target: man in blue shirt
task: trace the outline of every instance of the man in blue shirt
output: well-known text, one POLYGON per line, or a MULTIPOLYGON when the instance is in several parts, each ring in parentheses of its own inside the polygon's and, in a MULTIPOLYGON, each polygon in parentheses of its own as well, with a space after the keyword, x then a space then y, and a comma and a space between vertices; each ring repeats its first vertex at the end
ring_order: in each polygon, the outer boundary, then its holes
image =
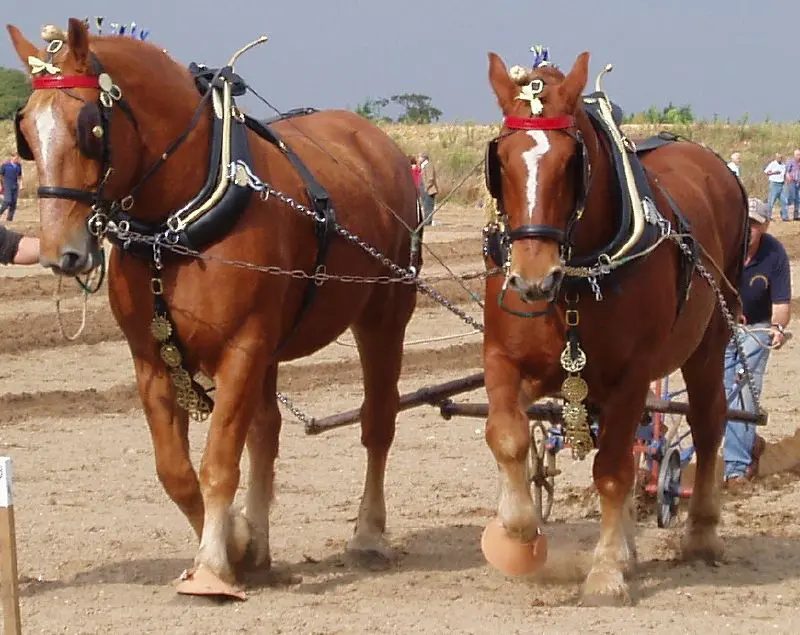
MULTIPOLYGON (((783 246, 775 237, 766 233, 769 226, 769 208, 761 199, 749 198, 750 241, 739 286, 743 309, 744 329, 739 329, 735 335, 741 343, 756 389, 760 395, 770 349, 782 346, 785 340, 785 330, 790 318, 791 283, 789 259, 783 246)), ((751 478, 757 475, 759 458, 765 447, 764 439, 756 434, 755 425, 729 419, 726 427, 723 454, 726 483, 736 479, 751 478)), ((733 341, 730 341, 725 356, 725 384, 729 408, 754 411, 753 397, 745 380, 736 381, 743 371, 743 365, 733 341)))
POLYGON ((22 185, 22 168, 18 154, 13 154, 9 160, 0 166, 0 184, 3 194, 3 202, 0 208, 0 219, 5 211, 8 210, 8 221, 12 221, 17 207, 17 202, 19 191, 22 185))

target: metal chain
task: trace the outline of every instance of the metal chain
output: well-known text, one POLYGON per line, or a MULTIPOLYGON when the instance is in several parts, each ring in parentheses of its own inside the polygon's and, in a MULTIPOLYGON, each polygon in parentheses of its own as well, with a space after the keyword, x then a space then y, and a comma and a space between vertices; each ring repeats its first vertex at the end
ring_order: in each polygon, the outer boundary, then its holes
POLYGON ((756 388, 755 382, 744 351, 743 345, 738 333, 738 325, 725 300, 720 287, 712 275, 699 259, 695 259, 691 249, 685 241, 676 238, 675 241, 679 248, 694 264, 697 271, 707 282, 715 294, 722 314, 730 330, 733 341, 737 350, 737 354, 741 360, 745 378, 753 400, 756 414, 761 413, 760 392, 756 388))
POLYGON ((303 411, 299 410, 287 396, 280 392, 276 392, 276 397, 294 416, 297 419, 306 426, 310 425, 314 418, 306 415, 303 411))

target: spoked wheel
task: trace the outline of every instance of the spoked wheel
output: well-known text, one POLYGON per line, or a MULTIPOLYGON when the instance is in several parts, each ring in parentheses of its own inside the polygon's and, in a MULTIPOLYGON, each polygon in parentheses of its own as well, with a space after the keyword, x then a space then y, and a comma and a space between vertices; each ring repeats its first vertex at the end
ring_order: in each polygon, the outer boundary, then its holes
POLYGON ((657 486, 657 523, 660 528, 666 528, 670 526, 676 517, 680 498, 681 466, 680 451, 678 447, 669 447, 661 463, 657 486))
POLYGON ((552 510, 554 494, 555 478, 557 474, 556 465, 556 455, 546 450, 547 430, 542 422, 535 421, 530 424, 530 438, 531 442, 529 457, 530 464, 529 477, 533 490, 533 496, 535 508, 539 517, 543 522, 547 521, 552 510))

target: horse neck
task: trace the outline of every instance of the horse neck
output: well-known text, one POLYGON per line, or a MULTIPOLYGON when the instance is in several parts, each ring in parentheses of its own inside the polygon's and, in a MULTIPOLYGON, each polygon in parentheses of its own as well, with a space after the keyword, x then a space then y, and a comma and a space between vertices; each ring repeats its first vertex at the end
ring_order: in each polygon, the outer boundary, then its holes
POLYGON ((615 234, 617 221, 615 211, 620 206, 613 179, 615 174, 608 149, 597 133, 585 111, 581 108, 576 115, 578 126, 586 145, 591 174, 588 192, 586 194, 585 209, 581 219, 576 226, 572 241, 576 254, 588 253, 607 245, 615 234))
MULTIPOLYGON (((106 55, 98 45, 98 54, 107 71, 119 84, 137 122, 141 156, 132 160, 139 163, 131 182, 124 187, 129 191, 160 158, 169 145, 188 129, 201 98, 188 71, 175 62, 164 53, 148 45, 140 44, 141 50, 133 50, 138 56, 113 54, 110 45, 106 55)), ((196 126, 156 172, 144 182, 136 194, 132 215, 145 222, 158 222, 164 220, 170 211, 180 207, 201 189, 208 173, 211 127, 211 103, 205 105, 208 114, 200 116, 196 126)), ((126 148, 118 149, 112 146, 112 166, 115 152, 124 153, 126 148)), ((126 116, 118 111, 114 116, 120 120, 126 116)))

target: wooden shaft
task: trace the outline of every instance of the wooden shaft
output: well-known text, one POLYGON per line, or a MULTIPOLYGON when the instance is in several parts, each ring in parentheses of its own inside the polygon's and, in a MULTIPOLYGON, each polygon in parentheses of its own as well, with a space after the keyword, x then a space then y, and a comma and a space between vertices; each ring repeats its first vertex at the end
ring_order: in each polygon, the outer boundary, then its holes
MULTIPOLYGON (((484 373, 477 373, 466 377, 437 385, 422 388, 400 397, 399 412, 424 404, 438 406, 445 400, 452 396, 482 387, 484 383, 484 373)), ((351 424, 360 420, 360 409, 356 409, 319 419, 312 419, 305 427, 306 435, 315 435, 336 428, 351 424)))
MULTIPOLYGON (((456 416, 462 416, 480 418, 488 417, 488 404, 482 403, 456 403, 449 400, 440 405, 441 416, 446 419, 456 416)), ((645 409, 647 413, 658 412, 669 414, 687 415, 689 411, 689 404, 682 402, 667 401, 658 399, 648 399, 645 409)), ((527 411, 529 418, 535 420, 547 420, 553 422, 561 420, 561 406, 557 404, 533 404, 527 411)), ((764 425, 767 421, 765 415, 734 409, 729 409, 726 414, 726 418, 758 425, 764 425)))

